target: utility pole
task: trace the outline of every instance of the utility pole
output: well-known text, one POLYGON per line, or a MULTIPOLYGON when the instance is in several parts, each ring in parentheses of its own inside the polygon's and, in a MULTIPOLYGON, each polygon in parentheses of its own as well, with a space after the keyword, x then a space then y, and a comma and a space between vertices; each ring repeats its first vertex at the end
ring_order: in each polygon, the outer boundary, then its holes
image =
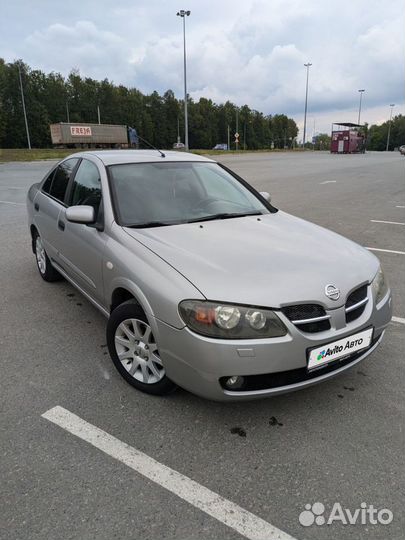
POLYGON ((358 91, 360 94, 359 110, 358 113, 358 125, 360 125, 361 110, 362 104, 362 96, 365 91, 365 89, 359 89, 358 91))
POLYGON ((68 101, 66 101, 66 107, 67 119, 67 123, 70 123, 69 108, 68 101))
POLYGON ((312 64, 308 62, 309 63, 307 63, 303 65, 307 68, 306 85, 305 108, 304 117, 304 122, 303 141, 303 147, 305 150, 306 134, 306 124, 307 112, 308 92, 309 70, 310 66, 312 66, 312 64))
POLYGON ((31 151, 31 144, 29 130, 27 116, 26 111, 24 94, 23 87, 21 71, 21 66, 19 61, 18 63, 19 77, 21 93, 22 103, 23 110, 25 123, 27 140, 28 147, 31 151))
POLYGON ((100 108, 98 104, 97 106, 98 120, 98 124, 101 124, 100 113, 100 108))
POLYGON ((238 128, 238 108, 236 108, 236 124, 235 139, 235 150, 238 150, 239 146, 239 137, 237 136, 236 135, 239 135, 238 128))
POLYGON ((394 104, 390 104, 391 109, 390 113, 390 117, 388 129, 387 140, 386 147, 386 151, 390 150, 389 149, 390 135, 392 121, 392 117, 393 107, 396 105, 394 104))
POLYGON ((179 16, 183 19, 183 47, 184 59, 183 57, 184 63, 184 103, 185 137, 185 150, 188 151, 189 149, 188 124, 188 113, 187 104, 188 100, 187 91, 187 82, 186 59, 186 37, 185 22, 186 16, 190 16, 191 11, 180 10, 176 15, 179 16))
POLYGON ((228 148, 228 152, 230 149, 230 127, 228 123, 227 130, 227 138, 228 148))

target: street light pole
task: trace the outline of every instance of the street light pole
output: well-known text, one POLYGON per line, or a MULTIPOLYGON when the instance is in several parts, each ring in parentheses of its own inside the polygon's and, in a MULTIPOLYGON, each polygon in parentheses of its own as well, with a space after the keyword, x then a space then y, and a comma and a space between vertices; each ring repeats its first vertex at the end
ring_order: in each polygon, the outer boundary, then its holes
POLYGON ((239 148, 239 139, 238 124, 238 108, 236 108, 236 123, 235 140, 235 150, 238 150, 239 148), (236 136, 237 134, 238 136, 236 136))
POLYGON ((187 93, 187 85, 186 62, 186 45, 185 24, 185 20, 186 16, 190 16, 191 11, 180 10, 176 15, 179 16, 183 19, 183 41, 184 63, 184 113, 185 119, 184 117, 185 123, 185 150, 188 151, 189 149, 188 126, 188 119, 187 100, 188 102, 187 93))
POLYGON ((304 119, 304 123, 303 140, 303 147, 305 150, 306 134, 306 125, 307 111, 308 91, 309 71, 309 67, 313 65, 309 62, 303 65, 307 68, 306 87, 305 107, 304 119))
POLYGON ((390 117, 388 129, 387 140, 386 147, 386 151, 390 150, 389 149, 390 134, 392 121, 392 117, 393 107, 396 105, 394 104, 390 104, 391 109, 390 113, 390 117))
POLYGON ((359 89, 358 91, 360 94, 359 110, 358 113, 358 125, 360 125, 361 110, 362 104, 362 96, 365 91, 365 89, 359 89))
POLYGON ((71 123, 70 122, 69 108, 68 101, 66 101, 66 102, 66 107, 67 119, 67 123, 71 123))
POLYGON ((19 77, 21 93, 23 111, 25 123, 28 147, 31 151, 31 144, 29 130, 27 116, 26 111, 24 94, 22 81, 21 68, 20 62, 18 62, 19 77))

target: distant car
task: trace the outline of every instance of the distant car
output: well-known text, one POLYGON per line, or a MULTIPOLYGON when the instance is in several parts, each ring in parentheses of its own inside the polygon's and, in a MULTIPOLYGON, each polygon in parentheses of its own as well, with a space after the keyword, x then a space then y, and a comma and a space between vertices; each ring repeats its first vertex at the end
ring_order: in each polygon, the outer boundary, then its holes
POLYGON ((405 155, 405 145, 403 145, 399 147, 399 152, 402 154, 400 155, 405 155))
POLYGON ((228 150, 228 145, 224 143, 220 143, 222 144, 218 144, 213 147, 213 150, 226 150, 224 151, 228 150))
POLYGON ((185 148, 185 144, 180 142, 177 142, 173 144, 173 149, 183 149, 185 148))
MULTIPOLYGON (((276 209, 270 202, 270 194, 258 191, 224 166, 210 159, 184 152, 139 150, 85 152, 71 155, 48 172, 43 181, 30 187, 27 202, 30 235, 39 273, 46 282, 64 276, 109 319, 107 326, 107 344, 113 362, 124 379, 138 389, 151 394, 170 393, 178 386, 202 396, 216 400, 236 400, 258 398, 300 389, 331 378, 363 360, 377 347, 392 316, 391 292, 377 258, 366 249, 332 232, 276 209)), ((88 371, 97 374, 97 364, 92 366, 85 347, 82 359, 88 371)), ((50 336, 59 314, 49 311, 50 336)), ((55 352, 66 343, 55 345, 50 339, 45 343, 55 352)), ((67 328, 65 340, 76 340, 77 336, 67 328)), ((384 378, 385 363, 378 371, 384 378)))

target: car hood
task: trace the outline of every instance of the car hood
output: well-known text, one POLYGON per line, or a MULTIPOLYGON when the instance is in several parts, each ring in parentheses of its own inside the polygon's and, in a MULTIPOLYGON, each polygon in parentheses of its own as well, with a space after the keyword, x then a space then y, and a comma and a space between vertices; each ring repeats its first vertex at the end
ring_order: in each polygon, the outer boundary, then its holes
POLYGON ((143 244, 187 278, 207 299, 260 306, 277 307, 293 303, 312 302, 321 303, 327 308, 336 308, 344 304, 347 294, 358 286, 372 280, 378 270, 379 264, 378 259, 364 248, 333 232, 283 212, 278 212, 257 217, 253 216, 145 229, 125 229, 132 237, 143 244), (332 283, 342 291, 339 301, 330 300, 325 294, 325 287, 332 283))

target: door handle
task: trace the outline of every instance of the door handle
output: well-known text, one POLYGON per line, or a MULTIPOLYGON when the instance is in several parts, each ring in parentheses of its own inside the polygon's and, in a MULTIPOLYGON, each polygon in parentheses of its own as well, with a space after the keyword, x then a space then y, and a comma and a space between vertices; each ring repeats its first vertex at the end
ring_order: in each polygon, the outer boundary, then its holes
POLYGON ((39 205, 40 204, 36 203, 34 205, 35 210, 38 211, 39 211, 39 205))
POLYGON ((65 223, 63 221, 59 220, 58 223, 58 228, 63 231, 65 230, 65 223))

